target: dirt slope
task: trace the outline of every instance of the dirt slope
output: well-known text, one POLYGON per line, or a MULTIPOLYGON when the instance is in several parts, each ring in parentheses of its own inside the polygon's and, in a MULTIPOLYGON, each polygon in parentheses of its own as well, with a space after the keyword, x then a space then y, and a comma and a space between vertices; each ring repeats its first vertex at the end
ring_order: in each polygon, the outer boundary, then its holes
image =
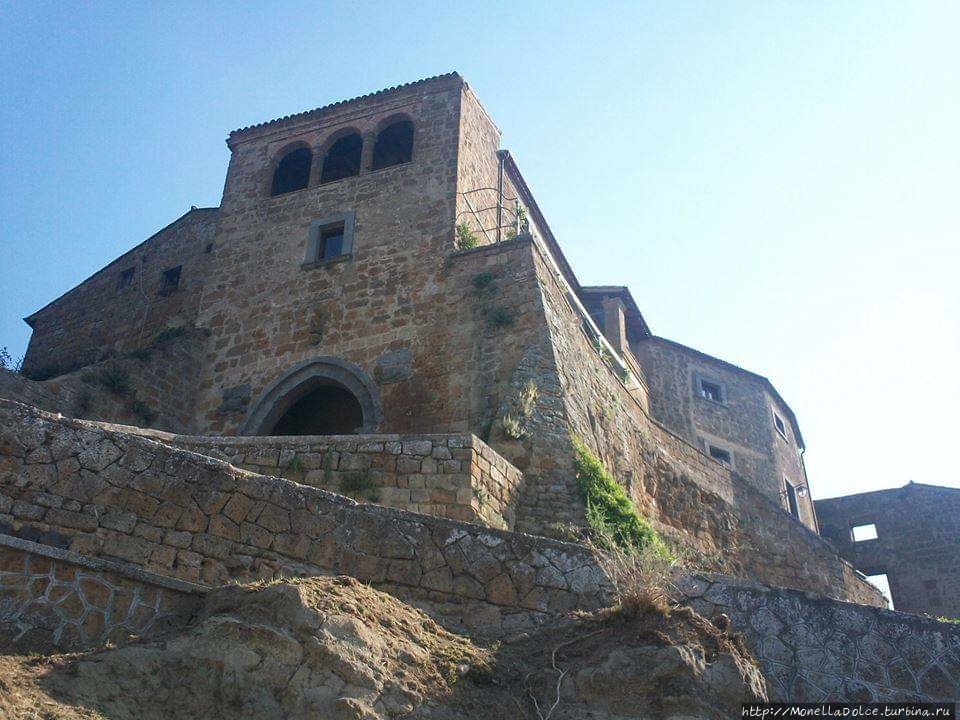
POLYGON ((417 610, 353 580, 341 577, 300 579, 269 584, 223 587, 210 594, 201 613, 181 632, 120 647, 62 656, 0 655, 0 717, 13 720, 138 719, 204 718, 208 720, 325 718, 330 720, 539 718, 549 716, 551 720, 673 717, 708 718, 739 716, 739 702, 764 695, 763 681, 741 643, 688 611, 626 619, 612 614, 586 617, 515 638, 493 648, 480 648, 465 638, 447 632, 417 610))

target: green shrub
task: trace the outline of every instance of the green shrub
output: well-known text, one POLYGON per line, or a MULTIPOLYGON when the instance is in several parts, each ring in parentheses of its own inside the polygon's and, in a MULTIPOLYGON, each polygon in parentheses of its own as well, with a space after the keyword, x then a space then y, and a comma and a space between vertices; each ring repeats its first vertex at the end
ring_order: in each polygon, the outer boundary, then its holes
POLYGON ((937 619, 942 622, 957 624, 960 624, 960 618, 950 618, 941 616, 937 619))
POLYGON ((468 249, 477 247, 478 243, 478 240, 466 223, 458 223, 456 227, 456 244, 458 249, 468 249))
POLYGON ((471 281, 474 287, 478 290, 482 290, 490 286, 493 282, 494 278, 492 272, 486 271, 475 275, 474 275, 471 281))
POLYGON ((501 328, 513 325, 515 318, 513 313, 506 308, 498 307, 490 311, 488 315, 488 321, 491 326, 495 328, 501 328))
POLYGON ((147 348, 138 348, 127 353, 127 357, 141 361, 147 361, 151 359, 152 355, 152 351, 147 348))
POLYGON ((586 506, 586 517, 594 542, 601 547, 615 547, 628 552, 649 549, 666 558, 671 555, 659 535, 637 511, 621 486, 611 477, 602 464, 579 439, 573 438, 574 452, 574 462, 577 474, 577 484, 586 506))
POLYGON ((340 489, 342 493, 356 500, 365 499, 372 502, 377 502, 379 498, 376 486, 369 470, 351 471, 344 474, 341 479, 340 485, 340 489))
POLYGON ((130 408, 132 413, 141 420, 144 425, 150 425, 156 418, 156 414, 150 406, 145 402, 139 399, 134 399, 131 404, 130 408))
POLYGON ((130 391, 131 384, 129 375, 125 369, 116 365, 110 365, 102 370, 97 378, 101 385, 111 393, 118 396, 124 395, 130 391))

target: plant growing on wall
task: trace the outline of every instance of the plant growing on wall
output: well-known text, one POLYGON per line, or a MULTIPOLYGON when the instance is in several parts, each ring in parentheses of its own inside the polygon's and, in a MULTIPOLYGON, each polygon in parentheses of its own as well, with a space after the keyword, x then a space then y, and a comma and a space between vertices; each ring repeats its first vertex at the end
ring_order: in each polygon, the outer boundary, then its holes
POLYGON ((133 415, 139 418, 144 425, 147 426, 151 424, 156 418, 156 414, 150 406, 144 401, 135 398, 131 403, 130 409, 133 415))
POLYGON ((494 280, 493 274, 487 270, 472 277, 471 282, 476 290, 481 291, 489 288, 492 284, 494 280))
POLYGON ((623 489, 609 474, 602 464, 578 438, 572 438, 578 489, 586 505, 586 517, 594 543, 601 548, 616 547, 628 552, 637 551, 647 548, 664 557, 671 557, 671 553, 658 534, 643 517, 639 515, 623 489))
POLYGON ((515 319, 514 315, 508 308, 498 307, 489 311, 488 316, 488 323, 495 328, 501 328, 513 325, 515 319))
POLYGON ((6 346, 0 347, 0 369, 15 373, 20 373, 23 360, 23 356, 16 360, 13 359, 6 346))
POLYGON ((478 246, 478 240, 466 223, 458 223, 456 226, 456 245, 458 249, 470 249, 478 246))
POLYGON ((104 388, 113 395, 122 396, 128 393, 131 388, 131 382, 128 372, 123 368, 117 365, 109 365, 101 371, 97 379, 104 388))
POLYGON ((500 420, 500 426, 505 436, 512 439, 519 440, 526 436, 527 432, 518 419, 507 413, 500 420))

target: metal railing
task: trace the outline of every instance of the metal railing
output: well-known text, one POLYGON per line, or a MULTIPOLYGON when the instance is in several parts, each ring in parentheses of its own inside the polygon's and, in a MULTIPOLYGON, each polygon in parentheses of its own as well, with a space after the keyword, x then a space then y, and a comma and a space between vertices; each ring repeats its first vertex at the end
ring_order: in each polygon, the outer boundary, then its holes
POLYGON ((465 216, 472 216, 479 230, 489 243, 495 243, 530 232, 530 222, 526 211, 518 197, 506 197, 499 188, 491 187, 482 187, 457 193, 462 197, 468 209, 458 212, 456 220, 459 225, 465 216), (482 192, 491 192, 496 194, 496 200, 494 204, 485 207, 475 208, 470 196, 482 192), (481 216, 481 214, 496 211, 496 219, 492 225, 487 226, 481 216))

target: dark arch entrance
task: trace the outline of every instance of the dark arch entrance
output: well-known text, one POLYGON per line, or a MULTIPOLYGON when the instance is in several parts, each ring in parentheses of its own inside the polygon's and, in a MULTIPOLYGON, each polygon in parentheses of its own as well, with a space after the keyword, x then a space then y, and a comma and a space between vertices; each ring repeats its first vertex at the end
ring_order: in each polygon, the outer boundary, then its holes
POLYGON ((363 411, 359 402, 353 394, 346 389, 333 385, 322 385, 294 402, 267 434, 272 435, 331 435, 352 434, 358 432, 364 424, 363 411))
POLYGON ((262 435, 277 434, 286 435, 376 433, 382 421, 382 411, 376 387, 363 370, 355 364, 329 356, 313 358, 291 368, 269 385, 251 407, 245 420, 239 431, 241 435, 262 435))

